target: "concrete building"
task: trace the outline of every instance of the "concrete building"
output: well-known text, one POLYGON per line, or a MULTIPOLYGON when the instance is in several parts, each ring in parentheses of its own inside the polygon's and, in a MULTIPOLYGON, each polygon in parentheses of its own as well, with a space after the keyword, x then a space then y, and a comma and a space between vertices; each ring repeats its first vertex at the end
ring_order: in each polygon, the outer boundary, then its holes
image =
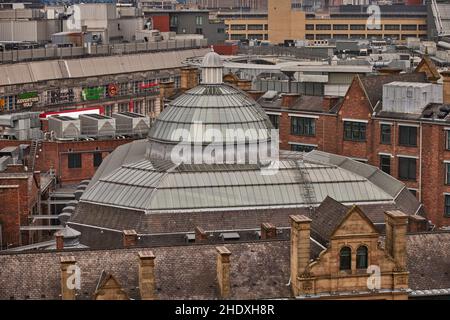
POLYGON ((208 10, 201 10, 197 9, 191 10, 163 10, 145 9, 144 7, 143 11, 145 18, 151 21, 152 28, 159 30, 162 32, 174 32, 179 35, 184 35, 193 34, 202 35, 208 39, 208 44, 210 45, 224 42, 226 40, 225 25, 221 19, 210 19, 210 14, 208 10))
POLYGON ((230 41, 253 40, 268 40, 268 22, 267 11, 254 11, 246 12, 237 11, 233 12, 221 12, 217 13, 217 17, 224 20, 227 32, 227 40, 230 41))
POLYGON ((262 33, 263 40, 267 40, 274 44, 284 43, 284 41, 306 40, 319 41, 330 39, 384 39, 388 38, 405 43, 407 37, 416 37, 425 38, 427 34, 427 11, 426 6, 404 6, 400 5, 382 6, 381 10, 383 17, 380 21, 380 25, 372 29, 366 26, 369 16, 364 8, 359 6, 340 6, 327 13, 302 11, 292 6, 291 0, 269 0, 269 8, 267 14, 261 13, 254 14, 237 12, 233 15, 226 13, 220 16, 226 17, 228 40, 241 40, 250 38, 243 38, 252 34, 260 38, 262 33), (267 25, 268 39, 264 39, 266 30, 261 30, 261 26, 267 25), (258 28, 257 32, 251 32, 253 28, 258 28), (259 25, 254 27, 249 25, 259 25))
POLYGON ((158 115, 161 110, 160 92, 162 84, 170 81, 175 89, 181 86, 181 70, 185 60, 205 53, 207 49, 197 49, 195 50, 186 50, 102 57, 64 60, 51 60, 12 64, 7 64, 0 66, 3 76, 0 82, 0 112, 5 113, 28 111, 50 112, 56 111, 97 108, 102 114, 109 115, 123 111, 132 111, 146 115, 153 119, 158 115))

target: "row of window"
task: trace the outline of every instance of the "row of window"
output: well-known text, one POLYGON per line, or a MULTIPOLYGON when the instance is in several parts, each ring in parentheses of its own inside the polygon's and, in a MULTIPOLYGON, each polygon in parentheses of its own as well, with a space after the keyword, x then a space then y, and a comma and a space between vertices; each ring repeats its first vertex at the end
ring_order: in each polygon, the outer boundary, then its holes
POLYGON ((369 35, 361 34, 353 34, 341 33, 335 34, 337 33, 331 34, 315 34, 309 33, 305 35, 305 39, 310 40, 318 40, 341 39, 365 39, 380 40, 388 37, 394 40, 405 40, 408 38, 419 38, 423 39, 426 38, 426 34, 402 34, 404 35, 396 34, 391 34, 387 33, 383 35, 384 34, 367 34, 369 35))
POLYGON ((247 24, 249 25, 243 24, 232 24, 227 28, 230 30, 240 31, 247 30, 268 30, 268 25, 266 24, 247 24))
MULTIPOLYGON (((400 180, 416 181, 417 159, 414 158, 398 157, 398 176, 400 180)), ((380 169, 391 176, 391 155, 380 155, 380 169)))
MULTIPOLYGON (((93 87, 61 88, 43 91, 36 94, 36 99, 32 103, 33 106, 38 105, 47 105, 62 104, 85 101, 88 100, 97 100, 129 95, 148 93, 149 94, 155 94, 159 92, 159 87, 150 86, 151 83, 169 81, 171 78, 162 78, 160 79, 150 79, 142 81, 136 81, 124 83, 117 83, 115 87, 115 91, 110 90, 110 85, 101 85, 93 87)), ((17 110, 24 108, 24 105, 17 102, 21 100, 20 95, 11 95, 7 96, 0 96, 0 112, 5 112, 17 110)), ((175 87, 179 87, 180 83, 180 77, 174 77, 175 87)))
MULTIPOLYGON (((68 167, 69 169, 82 168, 82 154, 80 153, 69 153, 68 156, 68 167)), ((94 152, 93 154, 92 152, 93 158, 93 165, 95 168, 99 167, 102 162, 103 158, 101 152, 94 152)))
MULTIPOLYGON (((306 30, 366 30, 366 25, 364 24, 332 24, 334 25, 328 24, 306 24, 306 30)), ((427 31, 427 25, 423 25, 407 24, 403 25, 393 24, 384 24, 384 30, 397 30, 418 31, 416 30, 427 31)), ((372 29, 367 29, 368 31, 372 29)), ((382 29, 377 29, 380 30, 382 29)))
MULTIPOLYGON (((340 251, 340 261, 339 265, 341 271, 348 271, 352 269, 352 251, 350 247, 344 246, 340 251)), ((367 269, 368 267, 368 250, 366 246, 362 245, 363 246, 359 246, 356 252, 356 268, 359 269, 367 269)))
POLYGON ((268 34, 231 34, 230 36, 230 40, 248 40, 246 39, 253 40, 268 40, 268 34))

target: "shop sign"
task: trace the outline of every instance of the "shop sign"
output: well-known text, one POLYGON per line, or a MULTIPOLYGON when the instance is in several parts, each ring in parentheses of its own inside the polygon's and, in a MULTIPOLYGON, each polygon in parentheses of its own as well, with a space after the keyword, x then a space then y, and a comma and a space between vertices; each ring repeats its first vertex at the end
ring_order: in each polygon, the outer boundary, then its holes
POLYGON ((156 82, 152 82, 154 83, 147 83, 149 84, 142 83, 140 84, 140 88, 142 89, 146 89, 155 88, 159 87, 159 84, 156 82))
POLYGON ((118 86, 115 84, 109 84, 108 87, 108 95, 111 97, 113 97, 117 95, 118 91, 118 86))
POLYGON ((82 96, 83 100, 98 100, 102 98, 103 98, 104 91, 104 87, 95 87, 91 88, 86 88, 82 90, 82 96))
POLYGON ((32 107, 34 103, 40 102, 39 101, 39 97, 37 92, 25 92, 27 93, 22 93, 17 96, 16 104, 18 104, 22 106, 23 107, 32 107))

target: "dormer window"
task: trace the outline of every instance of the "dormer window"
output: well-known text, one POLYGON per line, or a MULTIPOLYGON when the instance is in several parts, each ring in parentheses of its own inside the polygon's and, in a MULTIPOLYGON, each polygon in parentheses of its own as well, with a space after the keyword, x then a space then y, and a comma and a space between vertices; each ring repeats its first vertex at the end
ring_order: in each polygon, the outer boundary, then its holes
POLYGON ((348 247, 343 247, 340 251, 340 270, 343 271, 347 270, 351 270, 351 249, 348 247))
POLYGON ((368 267, 368 250, 366 246, 361 246, 357 249, 356 258, 356 265, 357 269, 367 269, 368 267))

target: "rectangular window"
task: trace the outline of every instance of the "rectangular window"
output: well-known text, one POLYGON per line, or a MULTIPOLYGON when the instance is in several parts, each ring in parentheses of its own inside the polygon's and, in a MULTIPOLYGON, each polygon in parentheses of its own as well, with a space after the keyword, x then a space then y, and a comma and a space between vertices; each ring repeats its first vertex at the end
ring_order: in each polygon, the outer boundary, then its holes
POLYGON ((446 217, 450 217, 450 195, 445 195, 445 205, 444 216, 446 217))
POLYGON ((387 24, 385 25, 384 26, 384 30, 400 30, 400 25, 387 24))
POLYGON ((279 115, 277 115, 269 114, 268 116, 271 122, 274 127, 274 128, 278 129, 279 127, 279 115))
POLYGON ((198 26, 202 26, 203 24, 203 16, 197 16, 196 19, 196 25, 198 26))
POLYGON ((344 121, 344 140, 353 141, 365 141, 366 139, 366 130, 367 124, 365 123, 349 121, 344 121))
POLYGON ((313 151, 316 147, 308 145, 295 144, 291 144, 291 149, 292 151, 303 152, 309 152, 313 151))
POLYGON ((406 146, 417 146, 417 127, 399 126, 399 145, 406 146))
POLYGON ((450 185, 450 163, 444 163, 445 171, 445 183, 446 185, 450 185))
POLYGON ((316 30, 331 30, 331 25, 329 24, 317 24, 316 26, 316 30))
POLYGON ((381 137, 380 138, 381 144, 391 144, 391 125, 387 124, 381 124, 380 129, 381 133, 381 137))
POLYGON ((380 155, 380 169, 384 172, 390 175, 391 173, 391 156, 387 155, 380 155))
POLYGON ((103 159, 102 157, 102 153, 100 152, 97 152, 93 153, 93 166, 95 167, 99 167, 101 164, 103 159))
POLYGON ((246 25, 244 24, 245 25, 241 24, 234 24, 236 25, 231 25, 231 30, 246 30, 246 25))
POLYGON ((346 24, 334 24, 333 26, 333 30, 348 30, 348 25, 346 24))
POLYGON ((262 30, 264 29, 264 25, 260 24, 249 24, 248 26, 248 30, 262 30))
POLYGON ((295 135, 308 136, 314 136, 315 134, 315 119, 311 118, 293 117, 291 119, 291 134, 295 135))
POLYGON ((80 153, 71 153, 69 154, 68 155, 68 167, 69 169, 76 168, 81 168, 82 166, 82 158, 80 153))
POLYGON ((417 30, 417 25, 402 25, 401 28, 402 30, 415 31, 417 30))
POLYGON ((312 24, 306 24, 305 27, 306 30, 314 30, 314 25, 312 24))
POLYGON ((398 167, 399 174, 399 178, 403 180, 408 180, 415 181, 416 179, 416 159, 410 158, 405 158, 399 157, 399 169, 398 167))
POLYGON ((198 34, 203 34, 203 29, 201 28, 196 28, 196 29, 195 33, 198 34))
POLYGON ((350 30, 364 30, 366 29, 366 25, 362 24, 351 24, 350 26, 350 30))

